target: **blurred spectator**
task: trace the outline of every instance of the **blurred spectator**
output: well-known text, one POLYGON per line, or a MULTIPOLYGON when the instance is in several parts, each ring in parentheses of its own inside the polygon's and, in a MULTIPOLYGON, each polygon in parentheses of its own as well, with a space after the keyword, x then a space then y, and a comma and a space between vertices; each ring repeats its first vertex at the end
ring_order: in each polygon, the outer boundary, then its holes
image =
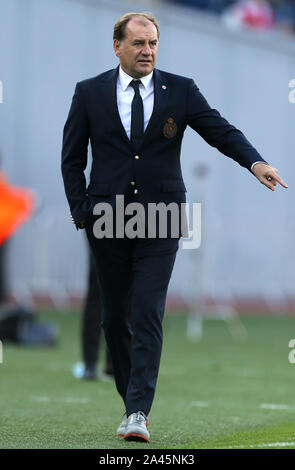
POLYGON ((263 31, 273 28, 275 21, 274 11, 273 10, 269 3, 264 0, 241 0, 233 6, 228 9, 224 12, 223 17, 225 24, 230 27, 235 28, 245 27, 263 31))
POLYGON ((295 33, 295 0, 271 0, 271 4, 274 10, 278 28, 287 33, 295 33))
POLYGON ((5 275, 4 274, 4 255, 5 257, 4 249, 5 249, 3 244, 1 247, 0 245, 0 305, 4 302, 6 295, 5 275))
POLYGON ((58 341, 58 328, 55 324, 46 322, 40 323, 39 321, 37 312, 22 305, 13 305, 10 303, 0 303, 0 340, 4 342, 9 342, 24 346, 51 347, 56 345, 58 341))
POLYGON ((173 3, 177 3, 185 6, 194 7, 198 9, 209 11, 216 14, 221 15, 222 21, 229 27, 233 29, 246 28, 250 30, 267 31, 276 28, 288 33, 295 33, 295 0, 237 0, 174 0, 173 3))
POLYGON ((198 8, 201 9, 210 9, 210 0, 176 0, 175 4, 176 3, 178 3, 180 4, 198 8))
POLYGON ((6 296, 5 269, 4 265, 6 244, 5 243, 21 225, 24 222, 31 217, 34 209, 35 199, 32 192, 25 188, 17 187, 10 184, 0 166, 0 304, 4 302, 6 296))
POLYGON ((85 380, 95 380, 99 378, 102 380, 113 380, 113 368, 109 351, 106 345, 105 369, 103 373, 98 367, 100 340, 103 334, 101 325, 102 317, 101 313, 103 307, 99 290, 99 287, 94 258, 89 247, 89 257, 88 280, 87 293, 83 308, 82 317, 81 339, 82 345, 82 353, 83 363, 76 363, 73 368, 73 373, 76 378, 81 378, 85 380))
POLYGON ((13 186, 9 183, 4 173, 0 169, 0 246, 8 239, 12 236, 12 235, 19 227, 23 223, 29 218, 30 218, 33 212, 35 203, 35 198, 32 192, 25 188, 13 186))
POLYGON ((55 324, 47 323, 39 323, 37 313, 33 310, 21 305, 14 305, 6 301, 5 271, 4 264, 4 251, 6 247, 4 244, 26 220, 30 218, 33 213, 35 204, 35 198, 32 192, 28 189, 11 185, 0 168, 0 341, 11 342, 25 346, 52 346, 56 344, 58 339, 58 330, 55 324))

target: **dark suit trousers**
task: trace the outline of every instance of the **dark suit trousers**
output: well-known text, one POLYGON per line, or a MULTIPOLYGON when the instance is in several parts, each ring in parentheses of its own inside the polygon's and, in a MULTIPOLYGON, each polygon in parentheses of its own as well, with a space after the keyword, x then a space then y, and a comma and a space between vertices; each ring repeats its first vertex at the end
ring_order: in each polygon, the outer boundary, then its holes
POLYGON ((107 238, 97 239, 93 234, 93 225, 89 221, 86 225, 86 232, 96 260, 97 271, 101 287, 104 307, 103 312, 103 326, 113 365, 116 385, 117 389, 125 404, 127 416, 134 412, 143 411, 147 416, 151 408, 154 396, 160 363, 163 339, 162 323, 165 307, 167 291, 178 248, 179 239, 117 238, 107 238))

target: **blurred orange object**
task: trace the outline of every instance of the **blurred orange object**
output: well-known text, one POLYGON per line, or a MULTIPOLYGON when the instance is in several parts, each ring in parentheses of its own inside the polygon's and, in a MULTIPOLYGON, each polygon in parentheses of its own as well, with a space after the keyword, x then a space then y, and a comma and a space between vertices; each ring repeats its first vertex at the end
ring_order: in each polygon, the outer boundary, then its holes
POLYGON ((0 245, 11 236, 22 223, 23 223, 32 215, 34 207, 34 198, 33 193, 29 190, 24 188, 12 186, 6 179, 2 171, 0 173, 0 245))

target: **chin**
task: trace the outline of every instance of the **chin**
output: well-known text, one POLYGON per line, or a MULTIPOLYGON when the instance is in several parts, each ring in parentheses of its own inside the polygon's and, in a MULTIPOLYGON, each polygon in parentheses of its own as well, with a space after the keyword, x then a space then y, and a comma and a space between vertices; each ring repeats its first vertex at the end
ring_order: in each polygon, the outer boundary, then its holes
POLYGON ((152 72, 152 71, 154 67, 151 65, 147 65, 149 66, 141 65, 143 66, 139 66, 136 71, 137 71, 138 74, 142 74, 142 76, 147 75, 152 72))

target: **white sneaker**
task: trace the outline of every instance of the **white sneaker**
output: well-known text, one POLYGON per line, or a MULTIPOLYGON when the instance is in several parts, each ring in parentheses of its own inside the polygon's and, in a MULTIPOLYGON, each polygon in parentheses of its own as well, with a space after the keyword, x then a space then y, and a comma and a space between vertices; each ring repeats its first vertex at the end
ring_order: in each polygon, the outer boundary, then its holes
POLYGON ((126 429, 124 439, 130 441, 141 441, 150 442, 150 435, 147 429, 149 422, 148 418, 146 416, 142 411, 140 411, 131 414, 127 419, 126 429))
POLYGON ((120 437, 124 437, 126 432, 127 422, 127 418, 126 411, 123 416, 123 419, 117 430, 117 434, 116 435, 120 437))

